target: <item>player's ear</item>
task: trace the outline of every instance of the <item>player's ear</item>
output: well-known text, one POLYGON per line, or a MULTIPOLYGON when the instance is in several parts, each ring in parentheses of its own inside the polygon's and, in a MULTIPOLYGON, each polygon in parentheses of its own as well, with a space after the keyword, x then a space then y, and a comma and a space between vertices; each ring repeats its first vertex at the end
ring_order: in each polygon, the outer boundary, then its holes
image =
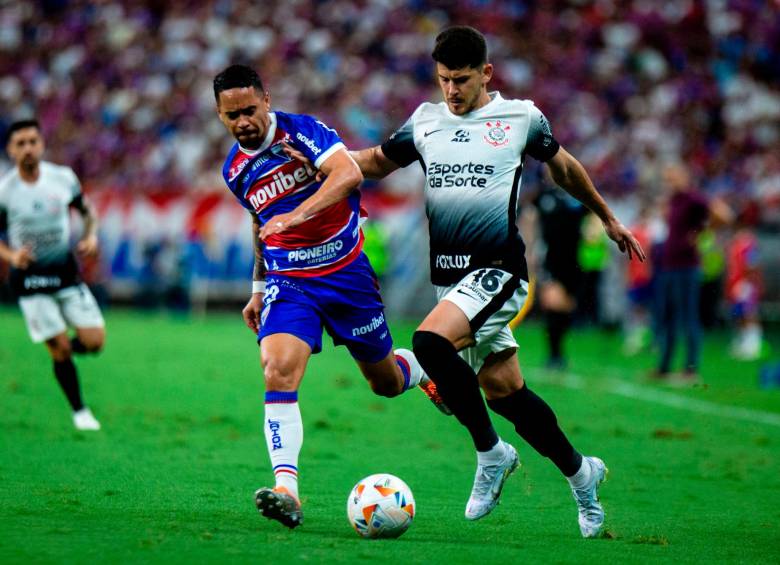
POLYGON ((263 100, 265 108, 266 111, 269 112, 271 108, 271 96, 269 91, 265 91, 263 96, 263 100))
POLYGON ((487 63, 483 66, 482 73, 482 81, 485 85, 492 79, 493 69, 493 64, 487 63))

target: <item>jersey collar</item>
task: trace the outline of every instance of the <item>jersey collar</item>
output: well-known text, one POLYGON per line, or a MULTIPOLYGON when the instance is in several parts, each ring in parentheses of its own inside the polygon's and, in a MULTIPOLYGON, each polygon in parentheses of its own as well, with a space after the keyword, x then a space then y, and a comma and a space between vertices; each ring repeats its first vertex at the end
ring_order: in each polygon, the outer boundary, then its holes
POLYGON ((269 112, 269 126, 264 139, 259 148, 255 150, 246 149, 239 145, 239 149, 245 154, 250 156, 254 156, 266 150, 271 144, 276 133, 277 123, 275 112, 269 112))
POLYGON ((450 116, 457 119, 468 119, 479 118, 482 113, 485 113, 494 106, 503 101, 503 99, 499 91, 488 92, 488 96, 492 99, 485 105, 464 115, 457 115, 451 112, 445 101, 443 102, 445 109, 450 116))

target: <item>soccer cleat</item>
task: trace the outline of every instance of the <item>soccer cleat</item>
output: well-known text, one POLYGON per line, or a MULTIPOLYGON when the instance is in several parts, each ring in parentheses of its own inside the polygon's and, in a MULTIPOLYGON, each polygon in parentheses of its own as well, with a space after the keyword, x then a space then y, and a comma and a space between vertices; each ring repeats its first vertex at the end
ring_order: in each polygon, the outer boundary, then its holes
POLYGON ((77 411, 73 412, 73 423, 76 429, 82 431, 97 431, 101 429, 101 425, 94 416, 89 408, 85 407, 77 411))
POLYGON ((445 415, 452 415, 452 411, 447 407, 440 395, 435 384, 427 375, 423 374, 423 375, 418 386, 438 409, 445 415))
POLYGON ((517 452, 514 447, 503 441, 506 451, 505 459, 500 463, 495 465, 484 465, 478 464, 472 491, 465 510, 465 517, 470 520, 477 520, 489 514, 497 505, 505 482, 509 475, 517 469, 520 463, 517 452))
POLYGON ((284 487, 276 487, 272 489, 267 487, 263 487, 255 492, 255 503, 259 512, 268 519, 275 520, 292 529, 302 524, 303 519, 300 502, 284 487))
POLYGON ((582 488, 572 488, 573 495, 578 507, 578 522, 583 537, 588 538, 596 537, 600 534, 605 518, 605 513, 599 501, 598 492, 599 485, 606 480, 608 470, 602 460, 596 457, 585 457, 591 467, 591 479, 588 485, 582 488))

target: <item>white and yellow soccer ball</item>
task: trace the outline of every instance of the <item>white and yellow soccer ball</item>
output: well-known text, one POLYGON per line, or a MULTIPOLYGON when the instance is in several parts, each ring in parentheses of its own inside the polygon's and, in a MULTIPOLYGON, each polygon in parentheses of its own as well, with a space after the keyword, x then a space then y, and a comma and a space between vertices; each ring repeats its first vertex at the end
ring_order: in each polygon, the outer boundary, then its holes
POLYGON ((351 491, 347 503, 347 512, 349 521, 358 534, 365 538, 396 538, 405 532, 411 524, 416 510, 413 495, 406 483, 397 477, 390 474, 381 473, 371 475, 358 482, 351 491))

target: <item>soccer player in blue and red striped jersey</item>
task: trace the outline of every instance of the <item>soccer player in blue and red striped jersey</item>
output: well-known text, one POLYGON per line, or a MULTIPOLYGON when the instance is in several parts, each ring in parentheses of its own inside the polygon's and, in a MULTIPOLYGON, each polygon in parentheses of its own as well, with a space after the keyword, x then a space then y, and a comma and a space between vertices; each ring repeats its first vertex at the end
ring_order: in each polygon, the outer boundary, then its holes
POLYGON ((393 350, 374 271, 362 250, 363 238, 360 226, 366 212, 360 206, 359 184, 364 178, 335 130, 312 117, 270 110, 270 97, 256 72, 247 66, 233 64, 214 78, 214 90, 219 118, 237 141, 227 158, 222 172, 229 189, 253 217, 255 260, 252 295, 242 314, 249 328, 257 334, 266 386, 264 426, 267 446, 276 479, 276 487, 259 489, 254 496, 259 512, 294 529, 302 520, 298 491, 298 460, 303 434, 297 392, 310 355, 321 351, 323 327, 328 331, 336 345, 345 345, 376 394, 391 397, 417 385, 445 412, 432 382, 427 378, 410 350, 393 350), (285 144, 303 153, 314 168, 285 154, 285 144), (282 233, 265 236, 261 233, 270 219, 282 233), (326 174, 325 180, 319 180, 315 168, 326 174))

